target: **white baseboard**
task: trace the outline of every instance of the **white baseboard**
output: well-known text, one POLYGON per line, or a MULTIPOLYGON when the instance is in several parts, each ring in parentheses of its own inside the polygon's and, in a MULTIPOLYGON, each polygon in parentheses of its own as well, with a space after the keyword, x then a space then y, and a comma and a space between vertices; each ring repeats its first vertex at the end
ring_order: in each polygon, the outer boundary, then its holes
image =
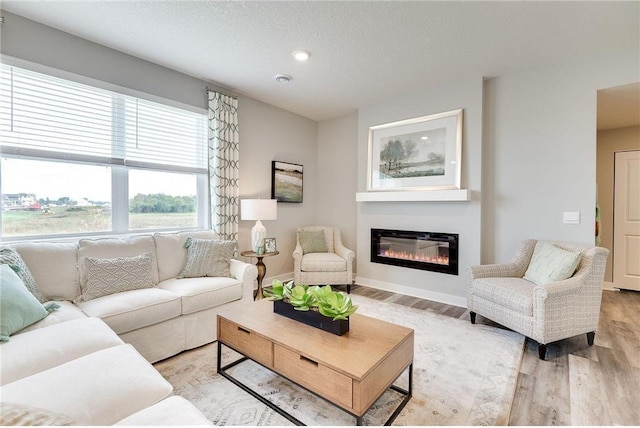
POLYGON ((467 307, 467 301, 466 297, 461 297, 442 293, 434 292, 429 290, 417 289, 412 287, 360 277, 356 277, 355 284, 376 289, 397 293, 429 300, 465 308, 467 307))
POLYGON ((613 282, 604 281, 603 286, 603 290, 608 290, 615 291, 614 284, 613 282))

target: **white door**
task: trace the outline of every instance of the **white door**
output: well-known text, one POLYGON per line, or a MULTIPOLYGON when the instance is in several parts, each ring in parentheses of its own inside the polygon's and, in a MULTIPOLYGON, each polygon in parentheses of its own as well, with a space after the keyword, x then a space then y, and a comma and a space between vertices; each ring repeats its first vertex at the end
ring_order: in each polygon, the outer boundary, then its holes
POLYGON ((614 207, 614 241, 613 264, 613 277, 614 287, 623 289, 640 290, 640 151, 615 152, 614 207))

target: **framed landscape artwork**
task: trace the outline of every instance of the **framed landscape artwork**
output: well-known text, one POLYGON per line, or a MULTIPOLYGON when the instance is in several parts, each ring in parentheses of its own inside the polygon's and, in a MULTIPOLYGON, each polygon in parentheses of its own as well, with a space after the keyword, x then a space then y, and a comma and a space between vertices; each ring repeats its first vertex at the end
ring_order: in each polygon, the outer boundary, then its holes
POLYGON ((462 132, 462 109, 461 109, 369 127, 369 145, 367 191, 395 191, 460 189, 462 132))
POLYGON ((302 203, 303 199, 303 165, 277 161, 272 161, 272 185, 271 198, 275 199, 279 202, 302 203))

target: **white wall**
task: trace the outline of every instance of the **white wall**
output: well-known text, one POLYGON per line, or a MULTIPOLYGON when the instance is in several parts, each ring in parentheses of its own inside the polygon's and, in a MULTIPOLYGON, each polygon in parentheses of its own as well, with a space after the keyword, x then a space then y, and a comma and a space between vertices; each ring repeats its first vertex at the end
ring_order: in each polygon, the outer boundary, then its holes
POLYGON ((428 91, 396 98, 381 104, 360 108, 358 116, 358 191, 366 191, 366 183, 368 148, 368 131, 371 126, 462 108, 464 112, 463 124, 462 187, 472 191, 472 200, 463 202, 359 202, 357 210, 357 283, 462 306, 466 306, 466 278, 464 274, 466 266, 479 264, 481 249, 481 203, 480 199, 482 138, 483 83, 481 77, 428 91), (370 228, 428 231, 459 234, 459 276, 380 264, 370 263, 370 228))
MULTIPOLYGON (((278 203, 277 220, 262 222, 267 230, 267 237, 276 237, 279 255, 263 260, 267 268, 266 281, 275 276, 290 280, 293 276, 293 260, 292 255, 296 241, 296 227, 315 223, 317 206, 317 189, 316 152, 317 122, 311 120, 247 97, 239 97, 239 130, 241 142, 240 165, 240 198, 271 198, 271 166, 273 160, 289 162, 303 165, 303 203, 278 203)), ((250 233, 255 221, 239 221, 239 248, 249 249, 250 233)))
MULTIPOLYGON (((291 257, 295 243, 295 227, 315 222, 317 178, 316 169, 317 126, 316 122, 244 96, 239 96, 240 166, 240 197, 252 197, 270 198, 271 174, 271 160, 288 161, 304 165, 304 202, 300 204, 278 204, 278 220, 264 222, 268 236, 276 238, 280 255, 264 260, 267 267, 267 278, 274 276, 292 277, 293 261, 291 257)), ((202 109, 207 107, 206 86, 215 87, 215 85, 143 60, 3 11, 6 21, 0 28, 1 54, 15 58, 92 79, 130 89, 202 109)), ((239 230, 239 250, 249 249, 250 231, 254 222, 240 221, 239 230)))
POLYGON ((640 74, 640 53, 599 58, 578 63, 562 64, 498 78, 485 82, 485 125, 483 181, 483 262, 503 262, 511 259, 521 241, 528 238, 547 239, 594 243, 596 175, 596 140, 597 90, 637 81, 640 74), (578 225, 562 224, 563 211, 579 211, 582 222, 578 225))
POLYGON ((317 166, 318 170, 317 191, 317 221, 321 224, 340 228, 343 242, 346 247, 356 251, 356 208, 355 195, 357 187, 357 157, 358 139, 357 128, 358 118, 357 111, 339 118, 323 121, 318 124, 317 166))

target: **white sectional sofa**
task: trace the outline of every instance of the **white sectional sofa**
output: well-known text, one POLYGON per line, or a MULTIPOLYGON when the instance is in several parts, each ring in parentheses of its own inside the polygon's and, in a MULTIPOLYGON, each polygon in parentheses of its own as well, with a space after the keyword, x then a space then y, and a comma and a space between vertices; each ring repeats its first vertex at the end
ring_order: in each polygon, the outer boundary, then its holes
MULTIPOLYGON (((187 260, 187 250, 183 247, 187 238, 215 239, 216 235, 211 230, 173 233, 159 233, 118 238, 83 239, 69 243, 37 242, 21 242, 10 245, 20 254, 37 282, 40 293, 48 300, 56 300, 62 307, 40 322, 46 324, 87 316, 100 318, 120 336, 124 342, 131 344, 151 363, 164 359, 185 350, 194 348, 217 340, 216 315, 220 307, 245 303, 253 300, 254 282, 257 276, 257 267, 232 258, 230 267, 231 277, 206 277, 177 279, 187 260), (152 276, 156 287, 120 292, 76 304, 71 303, 81 294, 81 271, 79 265, 84 257, 104 258, 133 257, 148 252, 152 254, 152 276)), ((24 330, 40 327, 40 323, 24 330)))
POLYGON ((12 335, 9 342, 0 344, 0 399, 3 422, 15 412, 20 415, 22 405, 32 417, 39 410, 61 417, 43 421, 52 426, 66 422, 77 425, 186 425, 211 423, 189 402, 172 394, 172 387, 153 367, 151 363, 216 340, 216 314, 220 309, 251 302, 257 270, 255 266, 232 259, 230 263, 231 277, 217 277, 177 278, 187 261, 187 250, 183 247, 187 238, 216 239, 212 231, 176 232, 118 238, 83 239, 76 242, 22 242, 9 245, 19 253, 36 281, 40 292, 46 301, 56 301, 61 307, 40 321, 12 335), (151 253, 153 287, 120 292, 84 301, 76 299, 81 295, 82 271, 79 267, 85 257, 105 259, 137 256, 143 253, 151 253))

